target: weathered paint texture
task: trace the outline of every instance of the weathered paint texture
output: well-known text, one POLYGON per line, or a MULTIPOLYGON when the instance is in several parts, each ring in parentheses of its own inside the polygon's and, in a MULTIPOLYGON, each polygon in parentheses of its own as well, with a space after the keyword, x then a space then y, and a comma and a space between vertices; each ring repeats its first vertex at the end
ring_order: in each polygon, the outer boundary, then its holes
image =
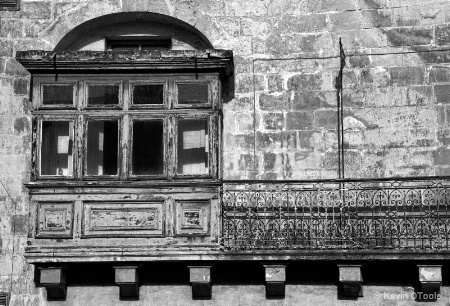
MULTIPOLYGON (((337 177, 338 157, 336 98, 335 80, 339 70, 338 47, 340 37, 347 55, 343 79, 345 176, 356 178, 450 175, 450 50, 450 4, 448 0, 271 0, 170 0, 148 1, 115 0, 93 1, 78 0, 58 1, 21 1, 20 11, 0 11, 0 291, 12 291, 11 306, 46 305, 90 305, 119 305, 118 287, 69 287, 67 302, 46 302, 44 289, 34 286, 34 266, 26 264, 23 254, 27 239, 28 195, 22 184, 29 182, 31 157, 30 76, 14 59, 16 51, 37 49, 52 50, 63 36, 79 24, 97 17, 119 12, 151 12, 175 17, 195 27, 207 37, 216 49, 233 49, 235 65, 235 98, 223 106, 223 175, 225 179, 312 179, 337 177), (104 300, 95 300, 100 291, 104 300)), ((397 300, 377 299, 375 292, 410 295, 412 288, 397 286, 390 287, 372 286, 365 288, 365 297, 357 301, 338 300, 335 285, 288 285, 284 305, 310 304, 337 305, 417 305, 412 299, 397 300)), ((219 305, 280 305, 279 301, 265 301, 263 286, 221 286, 213 286, 213 302, 219 305)), ((127 305, 202 305, 210 303, 190 300, 190 286, 144 286, 141 290, 141 300, 127 305)), ((447 305, 450 295, 448 288, 443 287, 443 298, 434 305, 447 305)))

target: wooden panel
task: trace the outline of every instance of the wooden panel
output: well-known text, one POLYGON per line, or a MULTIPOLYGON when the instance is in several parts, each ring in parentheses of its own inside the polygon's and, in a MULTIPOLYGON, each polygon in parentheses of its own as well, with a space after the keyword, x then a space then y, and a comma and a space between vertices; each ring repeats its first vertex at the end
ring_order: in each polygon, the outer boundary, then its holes
POLYGON ((176 218, 175 222, 176 226, 176 236, 197 235, 197 236, 204 235, 208 235, 210 230, 210 201, 181 201, 176 203, 176 218))
POLYGON ((38 221, 36 237, 39 238, 72 238, 73 218, 73 203, 47 203, 39 202, 38 205, 38 221))
POLYGON ((107 237, 163 236, 163 203, 141 203, 137 202, 133 203, 105 203, 96 202, 92 203, 85 203, 83 210, 83 225, 82 238, 89 237, 107 237))

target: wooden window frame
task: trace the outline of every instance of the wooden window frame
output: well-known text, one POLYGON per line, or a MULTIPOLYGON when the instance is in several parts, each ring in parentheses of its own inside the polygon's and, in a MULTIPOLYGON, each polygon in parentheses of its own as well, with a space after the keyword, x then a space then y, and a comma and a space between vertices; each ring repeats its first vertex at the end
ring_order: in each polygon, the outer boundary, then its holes
POLYGON ((145 80, 141 81, 135 80, 129 80, 129 97, 130 99, 128 107, 130 110, 135 109, 169 109, 169 85, 166 79, 162 78, 159 80, 156 78, 152 80, 145 80), (160 105, 156 104, 133 104, 133 86, 137 85, 163 85, 163 103, 160 105))
POLYGON ((34 103, 34 108, 45 109, 62 109, 60 108, 69 109, 77 109, 78 107, 77 103, 78 99, 78 89, 79 85, 77 81, 72 81, 64 80, 56 84, 51 82, 45 81, 47 82, 41 82, 34 87, 34 95, 33 99, 34 103), (73 85, 73 101, 72 105, 66 104, 43 104, 43 98, 44 86, 62 86, 73 85))
POLYGON ((82 178, 88 180, 119 180, 121 176, 121 168, 122 152, 121 148, 122 138, 121 132, 123 124, 123 116, 94 115, 88 114, 90 115, 85 115, 82 119, 82 131, 83 135, 82 140, 82 150, 80 153, 80 159, 82 163, 82 178), (117 160, 117 175, 87 175, 87 163, 88 129, 88 123, 91 121, 117 121, 118 125, 118 137, 117 160))
POLYGON ((89 80, 85 81, 81 84, 84 95, 84 99, 80 104, 83 109, 88 110, 93 109, 91 110, 98 109, 123 109, 124 101, 123 94, 124 96, 123 85, 123 81, 117 81, 112 79, 110 80, 89 80), (97 104, 88 105, 89 99, 89 86, 93 86, 102 85, 119 85, 118 103, 117 105, 105 104, 107 105, 97 104))
POLYGON ((128 170, 125 176, 130 180, 166 180, 169 174, 168 171, 168 163, 170 163, 168 129, 170 128, 168 115, 163 114, 154 114, 150 115, 131 115, 129 119, 129 131, 127 139, 129 144, 128 147, 129 149, 127 153, 129 155, 127 159, 128 165, 128 170), (133 151, 133 122, 138 121, 157 121, 159 120, 163 122, 163 164, 163 173, 158 175, 136 175, 132 174, 133 151))
POLYGON ((219 131, 221 119, 220 82, 219 75, 214 73, 206 73, 201 75, 184 74, 172 75, 159 74, 149 75, 121 74, 107 75, 103 74, 69 75, 43 75, 35 76, 33 88, 33 147, 32 180, 48 180, 123 181, 172 181, 219 180, 220 135, 219 131), (208 174, 190 175, 177 174, 177 122, 178 118, 199 118, 208 119, 209 170, 208 174), (74 121, 73 160, 73 171, 72 176, 40 175, 41 153, 42 121, 54 121, 52 120, 74 121), (132 170, 132 151, 133 121, 138 120, 151 120, 154 119, 163 120, 164 142, 164 158, 163 175, 133 175, 132 170), (117 175, 87 175, 87 134, 88 122, 92 120, 118 120, 119 132, 118 171, 117 175), (176 89, 178 83, 185 84, 208 84, 208 105, 202 105, 195 108, 191 105, 177 105, 177 94, 176 89), (88 87, 92 84, 119 84, 119 105, 88 105, 88 87), (133 85, 164 84, 163 97, 164 103, 160 105, 143 104, 139 105, 132 105, 132 91, 133 85), (42 91, 44 85, 74 84, 74 101, 73 105, 64 104, 44 105, 42 91))
POLYGON ((34 171, 35 175, 38 179, 55 180, 72 180, 77 177, 78 159, 78 151, 77 149, 79 145, 77 142, 79 141, 76 135, 78 130, 79 120, 78 116, 74 115, 42 115, 34 118, 33 123, 36 127, 37 133, 36 141, 35 150, 34 154, 36 154, 36 165, 34 171), (73 122, 73 131, 72 164, 72 175, 43 175, 41 166, 42 162, 42 128, 42 123, 45 121, 50 121, 73 122))
POLYGON ((180 81, 176 80, 175 82, 174 80, 174 88, 173 92, 176 97, 174 100, 175 101, 174 106, 174 108, 178 109, 189 108, 193 108, 197 109, 202 108, 209 108, 213 107, 211 88, 212 87, 210 83, 211 82, 207 82, 188 80, 180 81), (178 101, 178 84, 183 85, 196 84, 207 85, 208 87, 208 102, 204 104, 179 104, 178 101))
POLYGON ((210 164, 217 159, 216 153, 214 149, 214 144, 218 142, 218 135, 213 127, 214 127, 217 121, 216 115, 212 114, 204 113, 206 114, 178 114, 173 116, 173 146, 174 162, 172 171, 174 179, 186 179, 201 178, 206 179, 216 177, 215 166, 210 164), (179 174, 177 170, 178 164, 178 120, 182 120, 185 119, 207 119, 208 125, 208 167, 209 169, 208 174, 179 174))

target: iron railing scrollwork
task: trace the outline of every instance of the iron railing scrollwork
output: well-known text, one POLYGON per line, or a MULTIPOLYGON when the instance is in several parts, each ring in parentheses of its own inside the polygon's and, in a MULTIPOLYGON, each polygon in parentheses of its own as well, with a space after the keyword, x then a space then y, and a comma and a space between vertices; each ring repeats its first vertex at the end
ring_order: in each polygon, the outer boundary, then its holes
POLYGON ((251 182, 225 183, 222 192, 222 241, 225 249, 311 249, 449 249, 450 227, 450 180, 412 179, 404 180, 329 181, 313 183, 275 182, 263 183, 251 182))

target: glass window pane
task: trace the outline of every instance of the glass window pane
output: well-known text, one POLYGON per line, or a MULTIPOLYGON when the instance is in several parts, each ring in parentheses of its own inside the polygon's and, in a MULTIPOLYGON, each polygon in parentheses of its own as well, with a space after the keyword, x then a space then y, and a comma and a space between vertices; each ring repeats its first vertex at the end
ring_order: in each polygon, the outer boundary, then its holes
POLYGON ((148 84, 146 85, 137 85, 133 86, 133 104, 141 105, 142 104, 150 104, 154 105, 156 104, 163 105, 163 97, 164 85, 160 84, 148 84))
POLYGON ((73 122, 65 121, 43 121, 42 124, 41 159, 41 175, 61 175, 68 176, 72 175, 73 167, 72 159, 73 139, 73 122))
POLYGON ((178 104, 197 104, 201 103, 204 104, 208 103, 208 84, 178 84, 178 104))
POLYGON ((88 90, 88 105, 118 105, 119 101, 119 85, 89 85, 88 90))
POLYGON ((133 132, 132 173, 135 175, 154 175, 163 174, 164 158, 163 126, 163 120, 140 120, 133 122, 133 132))
POLYGON ((116 175, 118 168, 117 164, 118 160, 118 121, 108 121, 91 121, 88 123, 87 140, 87 175, 116 175))
POLYGON ((73 105, 73 97, 74 85, 43 85, 43 95, 42 100, 43 104, 48 105, 60 104, 73 105))
POLYGON ((208 124, 206 119, 194 119, 196 120, 187 119, 178 121, 178 174, 208 174, 208 153, 209 149, 208 144, 208 124))

